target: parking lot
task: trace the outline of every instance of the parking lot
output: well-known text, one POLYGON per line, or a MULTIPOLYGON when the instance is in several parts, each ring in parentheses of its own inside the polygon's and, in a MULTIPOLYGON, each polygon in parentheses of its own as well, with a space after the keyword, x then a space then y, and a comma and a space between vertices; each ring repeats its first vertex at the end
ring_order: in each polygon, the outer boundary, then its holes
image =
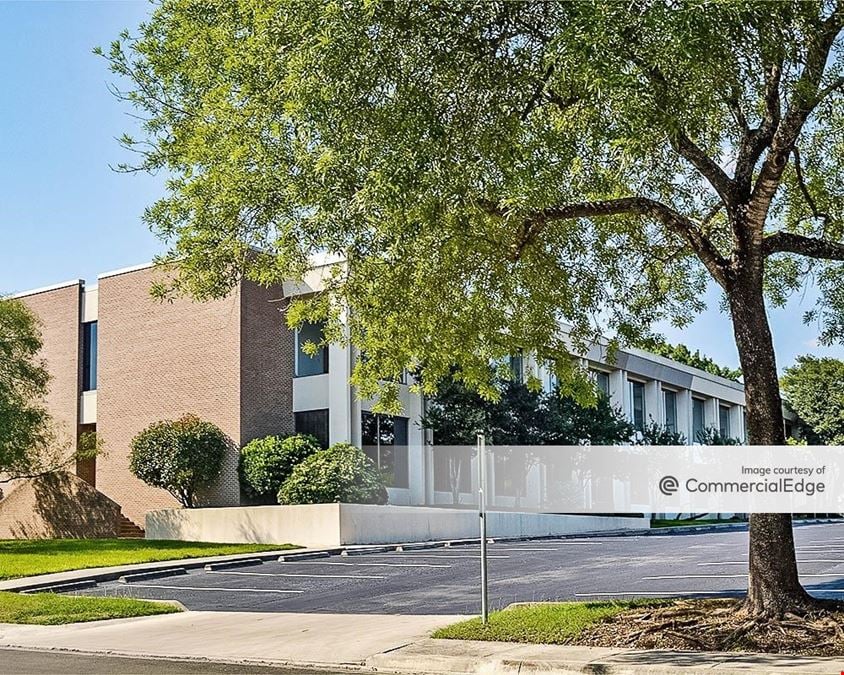
MULTIPOLYGON (((443 548, 381 552, 289 562, 268 562, 213 571, 195 570, 185 575, 128 583, 108 582, 80 594, 178 600, 191 610, 274 612, 384 613, 401 614, 470 614, 478 612, 480 547, 477 543, 443 548)), ((590 537, 491 543, 488 548, 490 606, 497 609, 514 602, 558 600, 738 594, 746 591, 747 553, 747 531, 727 531, 702 533, 663 533, 648 536, 590 537)), ((811 593, 824 597, 844 597, 844 523, 798 526, 795 531, 801 580, 811 593)))

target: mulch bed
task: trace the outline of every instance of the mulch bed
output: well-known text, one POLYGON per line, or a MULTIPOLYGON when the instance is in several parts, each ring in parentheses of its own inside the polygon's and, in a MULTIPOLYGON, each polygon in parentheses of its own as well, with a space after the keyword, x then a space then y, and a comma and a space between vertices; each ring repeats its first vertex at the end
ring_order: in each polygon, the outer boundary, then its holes
POLYGON ((742 601, 733 599, 702 600, 682 599, 663 605, 639 608, 626 611, 587 628, 573 641, 577 644, 591 646, 698 651, 729 651, 782 653, 817 656, 844 656, 844 605, 830 603, 829 609, 801 616, 787 615, 778 619, 751 620, 741 612, 742 601))

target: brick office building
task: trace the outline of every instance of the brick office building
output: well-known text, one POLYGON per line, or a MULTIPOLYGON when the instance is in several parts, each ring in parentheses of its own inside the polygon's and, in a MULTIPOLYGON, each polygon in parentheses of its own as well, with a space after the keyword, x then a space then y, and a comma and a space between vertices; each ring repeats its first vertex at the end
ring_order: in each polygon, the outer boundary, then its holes
POLYGON ((101 275, 96 286, 88 287, 80 280, 18 295, 41 320, 44 345, 42 353, 52 377, 47 405, 55 420, 69 432, 96 431, 103 443, 103 452, 94 461, 77 467, 77 474, 122 506, 124 515, 142 526, 146 511, 177 505, 171 496, 136 479, 128 469, 130 440, 150 423, 192 413, 219 426, 234 444, 217 487, 207 499, 218 506, 239 504, 236 447, 256 437, 293 431, 292 388, 294 339, 280 310, 281 291, 243 282, 226 298, 201 304, 184 299, 161 303, 150 296, 150 286, 161 272, 149 265, 101 275))

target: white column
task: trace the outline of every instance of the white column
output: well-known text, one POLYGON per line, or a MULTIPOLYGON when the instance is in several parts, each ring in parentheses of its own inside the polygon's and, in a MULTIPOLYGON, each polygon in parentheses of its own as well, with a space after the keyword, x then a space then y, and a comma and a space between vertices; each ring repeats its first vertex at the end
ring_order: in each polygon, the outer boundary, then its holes
POLYGON ((731 405, 729 415, 730 423, 730 436, 739 439, 743 441, 745 437, 744 428, 743 411, 743 407, 739 405, 731 405))
POLYGON ((340 344, 332 343, 329 347, 328 400, 329 412, 329 440, 330 444, 345 442, 353 443, 355 439, 354 430, 356 430, 358 443, 360 439, 360 403, 357 401, 349 382, 351 375, 353 359, 352 349, 344 343, 340 344), (357 410, 357 419, 353 420, 353 414, 357 410))
POLYGON ((719 428, 719 402, 717 398, 709 398, 705 400, 704 407, 704 423, 705 427, 713 427, 717 429, 719 428))
POLYGON ((645 383, 645 426, 649 425, 653 420, 658 424, 663 425, 665 420, 663 400, 660 382, 653 380, 645 383))
POLYGON ((627 392, 628 386, 624 370, 615 370, 610 373, 610 398, 611 404, 621 410, 625 417, 630 417, 630 408, 627 402, 627 392))

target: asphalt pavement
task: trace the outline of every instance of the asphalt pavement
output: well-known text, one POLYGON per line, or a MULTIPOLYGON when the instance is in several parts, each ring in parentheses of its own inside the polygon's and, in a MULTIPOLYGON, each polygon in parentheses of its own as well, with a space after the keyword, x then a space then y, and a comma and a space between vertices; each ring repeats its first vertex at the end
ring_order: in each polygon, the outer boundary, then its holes
POLYGON ((326 670, 311 670, 258 666, 250 666, 202 661, 178 661, 163 659, 150 659, 96 655, 88 655, 63 652, 3 649, 0 652, 0 675, 54 675, 58 673, 65 675, 165 675, 238 674, 271 675, 303 675, 314 673, 325 675, 326 670))
MULTIPOLYGON (((198 570, 179 576, 125 584, 110 581, 78 594, 177 600, 192 610, 266 612, 389 614, 473 614, 478 612, 480 555, 479 544, 441 548, 344 556, 293 562, 270 562, 209 572, 198 570)), ((747 530, 706 532, 668 532, 638 536, 604 536, 494 543, 489 545, 490 606, 495 610, 514 602, 647 597, 731 595, 745 593, 747 582, 747 530)), ((844 523, 796 526, 795 536, 801 581, 814 596, 844 598, 844 523)))

